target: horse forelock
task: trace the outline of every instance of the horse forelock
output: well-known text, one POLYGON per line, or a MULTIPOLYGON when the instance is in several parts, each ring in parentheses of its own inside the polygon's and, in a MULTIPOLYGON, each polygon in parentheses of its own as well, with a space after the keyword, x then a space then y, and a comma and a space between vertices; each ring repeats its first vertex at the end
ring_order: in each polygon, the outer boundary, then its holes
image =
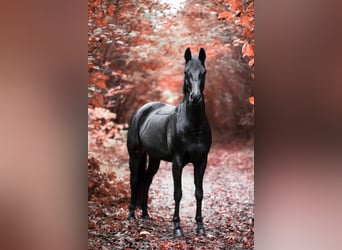
POLYGON ((190 70, 199 71, 205 71, 205 67, 199 59, 198 57, 194 57, 190 60, 189 60, 185 66, 185 72, 192 71, 190 70))

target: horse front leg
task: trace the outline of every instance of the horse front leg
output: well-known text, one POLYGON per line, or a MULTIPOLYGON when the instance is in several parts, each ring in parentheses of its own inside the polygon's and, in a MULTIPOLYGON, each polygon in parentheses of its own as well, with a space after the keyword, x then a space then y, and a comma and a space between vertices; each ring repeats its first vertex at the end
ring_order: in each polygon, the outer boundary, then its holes
POLYGON ((205 234, 205 230, 202 217, 202 210, 203 190, 203 179, 205 170, 207 163, 207 156, 204 156, 206 157, 196 164, 194 164, 194 175, 195 191, 195 195, 197 204, 196 211, 196 217, 195 217, 197 225, 196 232, 199 235, 203 235, 205 234))
POLYGON ((182 229, 180 225, 180 218, 179 213, 180 201, 182 197, 182 189, 181 185, 182 179, 181 181, 183 166, 175 161, 173 163, 172 170, 174 185, 174 193, 175 207, 173 219, 174 224, 174 228, 173 233, 175 238, 184 236, 183 230, 182 229))

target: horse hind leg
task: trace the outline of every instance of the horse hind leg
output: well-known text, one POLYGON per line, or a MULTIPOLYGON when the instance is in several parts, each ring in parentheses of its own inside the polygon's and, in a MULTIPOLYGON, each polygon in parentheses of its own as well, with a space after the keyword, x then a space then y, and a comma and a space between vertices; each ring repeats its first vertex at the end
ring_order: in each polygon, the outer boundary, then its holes
POLYGON ((141 157, 139 163, 138 169, 137 184, 137 199, 136 204, 141 207, 142 206, 143 196, 143 191, 144 181, 146 178, 146 170, 147 156, 145 152, 141 157))
POLYGON ((142 211, 142 218, 146 220, 150 220, 151 219, 148 213, 148 196, 149 188, 152 182, 154 176, 157 172, 159 168, 160 162, 160 160, 149 156, 149 160, 148 169, 147 169, 142 190, 143 190, 142 197, 142 201, 141 205, 142 211))
POLYGON ((129 212, 128 219, 135 219, 135 210, 137 206, 141 204, 142 196, 142 191, 141 193, 143 181, 145 175, 146 167, 146 153, 144 153, 140 156, 136 156, 132 157, 131 155, 129 162, 130 168, 130 177, 131 195, 131 199, 129 208, 129 212))

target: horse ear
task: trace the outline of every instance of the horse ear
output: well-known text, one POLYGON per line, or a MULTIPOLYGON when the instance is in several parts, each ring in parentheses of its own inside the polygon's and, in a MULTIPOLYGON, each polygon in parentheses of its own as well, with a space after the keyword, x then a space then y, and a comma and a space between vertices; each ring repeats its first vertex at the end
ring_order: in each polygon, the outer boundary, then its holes
POLYGON ((202 48, 201 47, 199 54, 199 59, 202 63, 204 66, 204 62, 206 58, 206 54, 204 49, 202 48))
POLYGON ((192 57, 190 48, 187 48, 185 51, 184 57, 186 62, 186 63, 190 60, 191 60, 192 57))

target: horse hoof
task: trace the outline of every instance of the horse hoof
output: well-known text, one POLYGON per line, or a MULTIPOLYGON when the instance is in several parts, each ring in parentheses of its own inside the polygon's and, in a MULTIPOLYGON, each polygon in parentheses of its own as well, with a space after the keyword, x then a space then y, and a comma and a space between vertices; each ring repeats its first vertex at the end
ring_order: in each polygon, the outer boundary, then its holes
POLYGON ((196 229, 197 235, 205 235, 206 231, 205 233, 205 228, 203 227, 199 227, 196 229))
POLYGON ((182 228, 175 228, 173 231, 173 232, 175 238, 184 237, 184 234, 182 228))
POLYGON ((132 221, 130 220, 135 220, 136 219, 134 214, 132 214, 130 213, 127 219, 127 220, 132 221))

